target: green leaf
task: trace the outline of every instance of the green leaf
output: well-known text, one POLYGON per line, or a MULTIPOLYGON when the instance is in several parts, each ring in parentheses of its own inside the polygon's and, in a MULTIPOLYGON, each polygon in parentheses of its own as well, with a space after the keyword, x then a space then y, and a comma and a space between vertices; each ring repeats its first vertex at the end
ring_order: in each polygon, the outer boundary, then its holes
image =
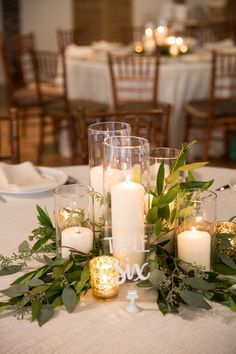
POLYGON ((45 212, 39 205, 36 205, 36 207, 38 214, 38 219, 39 221, 42 226, 47 226, 51 228, 54 228, 50 218, 46 210, 45 212))
POLYGON ((218 263, 217 264, 213 264, 213 267, 214 271, 215 271, 221 274, 228 275, 236 275, 236 271, 224 264, 218 263))
POLYGON ((207 162, 194 162, 196 163, 186 164, 178 167, 179 172, 180 171, 191 171, 195 169, 198 169, 207 165, 209 163, 207 162))
POLYGON ((192 172, 190 171, 188 171, 188 181, 195 181, 195 178, 192 172))
POLYGON ((30 247, 28 242, 25 240, 18 246, 18 251, 21 252, 28 252, 30 251, 30 247))
POLYGON ((52 304, 51 305, 55 308, 62 305, 63 304, 62 299, 62 297, 61 296, 57 296, 54 300, 52 304))
POLYGON ((13 298, 13 297, 17 297, 22 295, 26 292, 28 291, 28 287, 26 285, 22 284, 15 284, 17 285, 13 285, 7 289, 1 290, 1 294, 2 293, 7 296, 13 298))
POLYGON ((232 310, 230 311, 236 312, 236 303, 231 296, 228 295, 227 297, 227 301, 226 302, 227 306, 232 310))
POLYGON ((211 181, 205 181, 207 182, 201 181, 194 181, 184 182, 180 183, 180 189, 184 190, 189 189, 201 188, 202 189, 207 189, 213 184, 214 180, 209 180, 211 181))
POLYGON ((37 299, 32 301, 31 310, 32 322, 37 318, 40 311, 43 305, 41 301, 37 299))
POLYGON ((4 305, 0 305, 0 314, 10 308, 12 306, 8 303, 4 303, 4 305))
POLYGON ((143 281, 139 281, 141 282, 137 283, 137 286, 140 288, 149 288, 153 286, 151 282, 149 280, 145 280, 143 281))
POLYGON ((224 255, 221 255, 221 261, 229 267, 233 269, 234 270, 236 270, 236 265, 232 258, 228 257, 224 255))
POLYGON ((0 276, 8 275, 13 274, 19 272, 22 268, 22 266, 18 265, 13 265, 5 267, 0 270, 0 276))
POLYGON ((63 268, 60 266, 56 266, 53 268, 53 272, 52 274, 53 278, 58 279, 56 278, 60 278, 60 277, 63 273, 63 268))
POLYGON ((203 295, 195 291, 186 290, 182 290, 178 292, 180 296, 185 303, 191 306, 199 308, 203 308, 208 310, 212 307, 204 300, 203 295))
POLYGON ((40 285, 35 287, 30 290, 30 292, 32 295, 36 295, 42 293, 43 293, 47 290, 48 290, 51 285, 49 284, 42 284, 44 285, 40 285))
POLYGON ((45 323, 51 319, 54 313, 54 308, 50 305, 43 305, 39 312, 37 317, 38 323, 40 327, 45 324, 45 323))
POLYGON ((36 287, 44 284, 44 282, 42 280, 38 279, 30 279, 30 280, 25 282, 25 285, 29 287, 36 287))
POLYGON ((67 311, 70 313, 75 309, 77 302, 77 297, 75 292, 71 287, 67 286, 63 289, 62 296, 62 301, 65 306, 67 311))
POLYGON ((33 276, 38 272, 36 271, 30 271, 16 279, 11 285, 17 284, 24 283, 28 280, 32 278, 33 278, 33 276))
POLYGON ((160 195, 162 193, 164 184, 164 176, 165 172, 164 167, 164 162, 161 162, 160 166, 158 170, 157 176, 156 185, 157 194, 160 195))
POLYGON ((43 256, 45 257, 43 257, 46 264, 51 267, 52 265, 53 267, 54 261, 52 259, 45 255, 43 256))
POLYGON ((188 285, 195 289, 200 290, 206 291, 211 290, 215 289, 214 288, 211 284, 206 281, 206 280, 198 278, 194 278, 190 277, 191 278, 183 278, 183 282, 187 285, 188 285))
POLYGON ((158 214, 158 210, 157 206, 156 206, 152 207, 152 208, 148 210, 147 216, 147 220, 148 224, 154 224, 156 222, 158 214))
POLYGON ((159 236, 162 230, 162 219, 158 219, 155 223, 155 233, 158 237, 159 236))
POLYGON ((174 186, 176 187, 171 188, 165 195, 160 197, 159 199, 159 203, 158 203, 160 208, 162 208, 164 207, 173 201, 176 197, 179 190, 179 186, 174 186))

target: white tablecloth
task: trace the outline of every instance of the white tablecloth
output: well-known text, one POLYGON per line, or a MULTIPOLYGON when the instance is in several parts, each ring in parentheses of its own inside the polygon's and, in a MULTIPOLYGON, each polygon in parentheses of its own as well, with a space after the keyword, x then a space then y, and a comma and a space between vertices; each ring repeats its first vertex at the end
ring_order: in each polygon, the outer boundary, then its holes
MULTIPOLYGON (((166 315, 164 318, 157 308, 155 301, 155 292, 151 290, 139 289, 137 302, 141 309, 138 314, 132 315, 126 312, 127 301, 126 296, 129 285, 125 284, 121 287, 118 298, 111 302, 106 303, 95 301, 90 292, 85 296, 72 314, 68 314, 63 308, 57 310, 54 318, 40 328, 36 322, 31 323, 29 318, 21 321, 10 315, 0 315, 0 353, 24 354, 33 353, 61 354, 74 353, 127 353, 196 354, 200 353, 219 354, 231 354, 236 352, 235 334, 236 330, 236 315, 220 305, 213 305, 213 309, 209 311, 182 308, 180 315, 166 315)), ((7 203, 0 202, 0 218, 1 222, 0 243, 0 254, 9 255, 16 250, 19 243, 24 240, 37 225, 36 212, 36 204, 46 208, 52 217, 54 205, 53 192, 30 196, 6 196, 7 203)), ((228 189, 223 192, 218 192, 217 211, 217 219, 227 219, 236 214, 236 192, 228 189)), ((236 176, 236 170, 206 167, 198 171, 198 177, 204 180, 216 178, 212 190, 228 182, 231 178, 236 176)), ((68 174, 78 178, 81 183, 88 183, 88 168, 84 166, 61 168, 68 174)), ((7 277, 0 277, 0 289, 6 288, 19 275, 15 274, 7 277)))
MULTIPOLYGON (((183 108, 184 104, 194 99, 203 99, 208 97, 210 84, 210 69, 209 52, 207 61, 205 57, 197 55, 189 56, 178 58, 162 58, 160 67, 158 91, 158 97, 160 102, 170 103, 172 106, 172 111, 170 119, 170 146, 179 148, 184 138, 185 116, 183 108)), ((105 54, 99 58, 96 56, 87 60, 74 57, 67 57, 67 64, 68 88, 70 98, 78 98, 91 99, 100 102, 107 103, 112 107, 112 92, 108 66, 105 54)))

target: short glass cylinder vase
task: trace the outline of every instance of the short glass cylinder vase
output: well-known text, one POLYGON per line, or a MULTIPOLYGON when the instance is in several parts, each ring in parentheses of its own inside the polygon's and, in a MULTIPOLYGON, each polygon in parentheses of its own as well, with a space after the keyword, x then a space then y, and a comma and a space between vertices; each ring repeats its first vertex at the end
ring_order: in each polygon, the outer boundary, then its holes
POLYGON ((215 224, 212 247, 212 270, 227 275, 235 275, 236 273, 235 267, 236 251, 236 223, 228 221, 217 221, 215 224))
POLYGON ((150 189, 155 189, 156 185, 157 174, 160 166, 162 162, 164 165, 164 178, 168 177, 180 153, 180 150, 172 148, 162 147, 158 147, 156 148, 151 148, 150 151, 150 158, 149 156, 150 162, 150 189))
POLYGON ((95 221, 98 226, 103 223, 103 214, 104 210, 102 201, 101 199, 103 195, 103 142, 105 138, 113 136, 123 136, 131 134, 131 127, 128 123, 122 122, 102 122, 98 123, 94 123, 88 127, 88 138, 89 160, 89 170, 90 168, 89 177, 91 186, 97 194, 94 203, 94 207, 95 221))
POLYGON ((87 254, 93 250, 94 236, 94 217, 93 213, 94 205, 94 194, 92 188, 79 184, 75 185, 58 186, 55 191, 55 210, 56 232, 57 256, 59 258, 65 258, 69 257, 71 253, 76 253, 87 254))
POLYGON ((176 232, 176 243, 177 257, 184 262, 194 265, 202 267, 205 271, 209 271, 211 268, 211 258, 212 236, 214 232, 214 222, 216 218, 216 208, 217 194, 209 190, 193 189, 195 190, 184 191, 177 199, 178 221, 178 226, 176 232))
POLYGON ((145 223, 145 196, 147 195, 149 178, 149 144, 148 140, 143 138, 130 136, 117 136, 104 139, 104 194, 106 210, 105 215, 105 237, 103 241, 104 250, 107 254, 111 254, 119 260, 120 270, 123 281, 127 280, 142 280, 146 279, 144 275, 146 265, 145 261, 147 253, 149 250, 147 246, 149 237, 145 223))
POLYGON ((118 294, 119 286, 119 280, 118 261, 116 258, 109 256, 99 256, 94 258, 89 261, 89 267, 90 271, 91 283, 93 295, 97 298, 103 299, 105 300, 110 299, 114 297, 118 294))

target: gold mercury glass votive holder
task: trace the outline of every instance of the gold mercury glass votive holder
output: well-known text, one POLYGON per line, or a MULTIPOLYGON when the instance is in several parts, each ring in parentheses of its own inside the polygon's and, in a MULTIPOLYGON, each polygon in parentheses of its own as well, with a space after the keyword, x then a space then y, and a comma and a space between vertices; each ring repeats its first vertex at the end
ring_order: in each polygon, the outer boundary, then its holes
POLYGON ((119 262, 115 257, 107 256, 100 256, 94 258, 90 260, 89 264, 91 280, 93 295, 97 298, 105 300, 110 299, 114 297, 118 294, 119 286, 119 272, 117 268, 119 262))
POLYGON ((222 257, 224 260, 224 257, 230 258, 234 259, 236 256, 236 224, 235 222, 227 221, 217 221, 215 224, 215 231, 213 237, 213 244, 212 255, 213 253, 212 262, 213 270, 219 271, 221 270, 216 267, 220 264, 222 264, 222 257))

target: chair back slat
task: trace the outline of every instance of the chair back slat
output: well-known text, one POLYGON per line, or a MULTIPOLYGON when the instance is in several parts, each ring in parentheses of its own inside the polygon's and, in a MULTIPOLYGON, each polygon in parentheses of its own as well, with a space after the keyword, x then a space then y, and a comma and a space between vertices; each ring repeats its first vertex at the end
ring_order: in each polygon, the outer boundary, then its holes
POLYGON ((19 125, 18 121, 17 110, 11 107, 10 111, 9 116, 1 116, 0 119, 0 161, 4 161, 12 163, 19 163, 20 159, 19 135, 19 125))
POLYGON ((159 56, 150 56, 144 57, 132 55, 114 55, 108 52, 108 59, 111 81, 112 87, 114 108, 117 109, 120 104, 130 102, 136 103, 134 102, 150 103, 150 107, 155 108, 157 104, 157 89, 159 65, 159 56))

